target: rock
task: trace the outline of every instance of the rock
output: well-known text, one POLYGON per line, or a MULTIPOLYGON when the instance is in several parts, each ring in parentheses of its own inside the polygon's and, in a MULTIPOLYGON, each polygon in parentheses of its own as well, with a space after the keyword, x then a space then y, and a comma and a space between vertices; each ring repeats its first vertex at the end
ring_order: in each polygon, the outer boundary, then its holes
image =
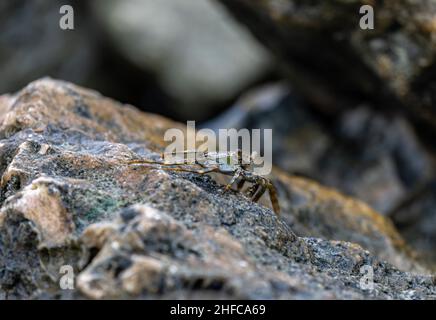
POLYGON ((390 222, 361 202, 319 185, 311 180, 293 177, 276 170, 272 177, 278 187, 284 216, 279 217, 262 203, 255 204, 237 192, 222 193, 223 188, 214 177, 164 171, 157 168, 124 165, 124 160, 139 157, 154 157, 166 147, 163 138, 165 129, 184 126, 159 116, 140 112, 131 106, 119 104, 96 93, 65 82, 43 79, 31 83, 18 94, 0 97, 0 165, 2 177, 0 187, 0 296, 7 298, 241 298, 249 299, 294 298, 342 298, 355 299, 378 298, 411 299, 435 299, 436 287, 430 272, 420 265, 390 222), (75 290, 60 290, 60 266, 70 265, 76 274, 75 290), (374 290, 360 287, 363 267, 374 270, 374 290))
POLYGON ((320 110, 328 114, 351 107, 364 101, 371 102, 377 110, 396 109, 407 110, 407 114, 415 121, 423 132, 422 124, 427 127, 428 133, 434 141, 436 115, 433 108, 435 80, 434 75, 436 43, 434 19, 436 15, 436 5, 433 1, 419 0, 408 0, 379 2, 362 0, 323 2, 285 0, 281 1, 271 0, 220 0, 238 19, 250 28, 257 38, 285 62, 287 75, 300 92, 320 110), (374 8, 375 26, 373 30, 362 29, 359 22, 362 16, 358 13, 361 6, 370 4, 374 8))
POLYGON ((195 0, 151 0, 145 1, 129 0, 127 1, 94 1, 92 6, 96 18, 124 57, 143 70, 153 72, 166 92, 180 104, 174 107, 173 113, 183 119, 203 119, 213 113, 213 108, 232 99, 243 89, 260 78, 270 67, 269 55, 251 36, 247 31, 232 20, 218 4, 210 0, 199 1, 195 0))
POLYGON ((377 256, 382 260, 388 261, 402 270, 415 270, 423 272, 422 268, 411 260, 416 254, 407 247, 390 220, 386 219, 363 202, 347 197, 332 189, 319 185, 312 181, 296 177, 290 177, 277 170, 278 184, 284 199, 280 202, 285 206, 283 209, 285 213, 283 218, 295 233, 300 236, 347 241, 348 242, 357 243, 377 256))

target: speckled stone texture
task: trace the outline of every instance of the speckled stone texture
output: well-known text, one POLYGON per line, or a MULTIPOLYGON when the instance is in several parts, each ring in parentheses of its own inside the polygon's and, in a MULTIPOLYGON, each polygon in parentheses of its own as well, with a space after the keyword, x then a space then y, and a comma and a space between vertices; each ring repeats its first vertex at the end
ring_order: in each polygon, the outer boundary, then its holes
POLYGON ((169 172, 150 167, 129 166, 124 164, 126 159, 155 156, 165 148, 163 138, 166 128, 185 128, 181 125, 156 115, 142 113, 133 107, 115 102, 96 93, 61 81, 43 79, 32 83, 16 94, 0 96, 0 202, 0 297, 4 299, 19 298, 257 298, 360 299, 388 298, 401 299, 434 299, 436 295, 435 281, 428 270, 407 246, 390 221, 363 203, 306 179, 275 170, 272 177, 278 189, 283 213, 279 218, 268 206, 267 197, 257 205, 238 192, 223 193, 221 177, 169 172), (66 264, 72 265, 76 274, 74 290, 61 290, 59 286, 59 267, 66 264), (363 265, 374 269, 374 290, 366 290, 360 286, 363 265))

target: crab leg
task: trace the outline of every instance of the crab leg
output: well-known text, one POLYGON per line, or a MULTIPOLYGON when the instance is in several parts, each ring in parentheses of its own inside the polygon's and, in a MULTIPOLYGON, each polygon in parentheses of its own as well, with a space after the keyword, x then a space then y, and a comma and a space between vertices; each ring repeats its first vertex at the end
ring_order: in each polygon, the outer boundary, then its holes
POLYGON ((252 201, 254 202, 258 202, 258 201, 265 192, 267 188, 264 181, 263 180, 260 184, 260 187, 254 195, 253 194, 252 201))
POLYGON ((185 172, 201 174, 206 174, 214 172, 219 172, 219 168, 217 167, 206 169, 199 170, 193 169, 184 168, 176 167, 164 167, 159 169, 166 170, 180 172, 185 172))
POLYGON ((186 150, 182 152, 170 153, 161 153, 161 157, 164 158, 168 155, 172 156, 175 154, 179 154, 183 155, 183 163, 190 163, 184 157, 189 154, 195 154, 195 162, 197 162, 197 157, 200 156, 206 158, 207 156, 207 152, 203 152, 195 150, 186 150))
POLYGON ((237 170, 233 176, 230 181, 225 187, 225 192, 226 192, 231 189, 232 185, 239 179, 241 178, 242 174, 243 173, 239 170, 237 170))
POLYGON ((237 190, 239 191, 243 188, 246 181, 244 181, 246 180, 242 178, 242 180, 241 178, 239 182, 238 180, 237 186, 237 190))
POLYGON ((255 183, 247 190, 246 195, 250 198, 252 198, 260 186, 260 184, 259 183, 255 183))
POLYGON ((253 185, 248 191, 248 195, 252 197, 252 202, 257 202, 266 191, 267 190, 268 190, 270 198, 270 200, 274 211, 278 216, 280 213, 280 208, 276 189, 272 183, 264 180, 260 183, 253 185))
MULTIPOLYGON (((134 164, 154 164, 164 166, 174 166, 179 165, 192 164, 186 160, 188 159, 183 159, 183 162, 177 163, 172 163, 159 161, 144 159, 134 159, 136 160, 131 160, 127 161, 127 164, 131 165, 134 164)), ((205 168, 205 165, 195 160, 195 163, 193 164, 196 164, 204 168, 205 168)))
POLYGON ((272 183, 268 183, 267 186, 269 193, 270 198, 274 212, 278 215, 280 215, 280 207, 278 198, 277 191, 273 184, 272 183))

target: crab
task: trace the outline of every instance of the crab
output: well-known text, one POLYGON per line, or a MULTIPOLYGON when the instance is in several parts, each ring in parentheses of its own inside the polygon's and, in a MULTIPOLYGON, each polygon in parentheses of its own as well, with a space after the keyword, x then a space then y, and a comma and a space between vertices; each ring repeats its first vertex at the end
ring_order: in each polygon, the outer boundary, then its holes
MULTIPOLYGON (((159 165, 160 169, 183 172, 188 172, 202 175, 212 173, 218 173, 233 177, 230 181, 224 188, 224 192, 230 191, 236 182, 237 191, 241 192, 246 182, 251 183, 251 185, 246 191, 246 195, 254 202, 258 202, 264 193, 268 191, 273 210, 278 216, 280 213, 280 208, 276 189, 272 182, 267 178, 254 172, 249 169, 254 163, 254 155, 247 156, 239 149, 235 151, 223 152, 206 152, 194 150, 192 151, 183 151, 183 159, 180 161, 170 162, 145 159, 140 159, 128 160, 126 164, 133 165, 144 165, 148 164, 155 165, 159 165), (185 155, 192 153, 195 155, 194 160, 185 159, 185 155), (190 164, 192 167, 185 167, 190 164)), ((165 159, 165 153, 160 156, 165 159)))

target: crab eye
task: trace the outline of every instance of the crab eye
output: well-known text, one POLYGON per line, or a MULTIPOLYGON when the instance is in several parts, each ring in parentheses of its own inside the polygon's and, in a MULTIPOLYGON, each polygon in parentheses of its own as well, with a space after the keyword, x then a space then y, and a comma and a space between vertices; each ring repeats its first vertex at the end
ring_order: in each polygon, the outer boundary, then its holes
POLYGON ((231 165, 231 156, 227 156, 227 165, 231 165))

